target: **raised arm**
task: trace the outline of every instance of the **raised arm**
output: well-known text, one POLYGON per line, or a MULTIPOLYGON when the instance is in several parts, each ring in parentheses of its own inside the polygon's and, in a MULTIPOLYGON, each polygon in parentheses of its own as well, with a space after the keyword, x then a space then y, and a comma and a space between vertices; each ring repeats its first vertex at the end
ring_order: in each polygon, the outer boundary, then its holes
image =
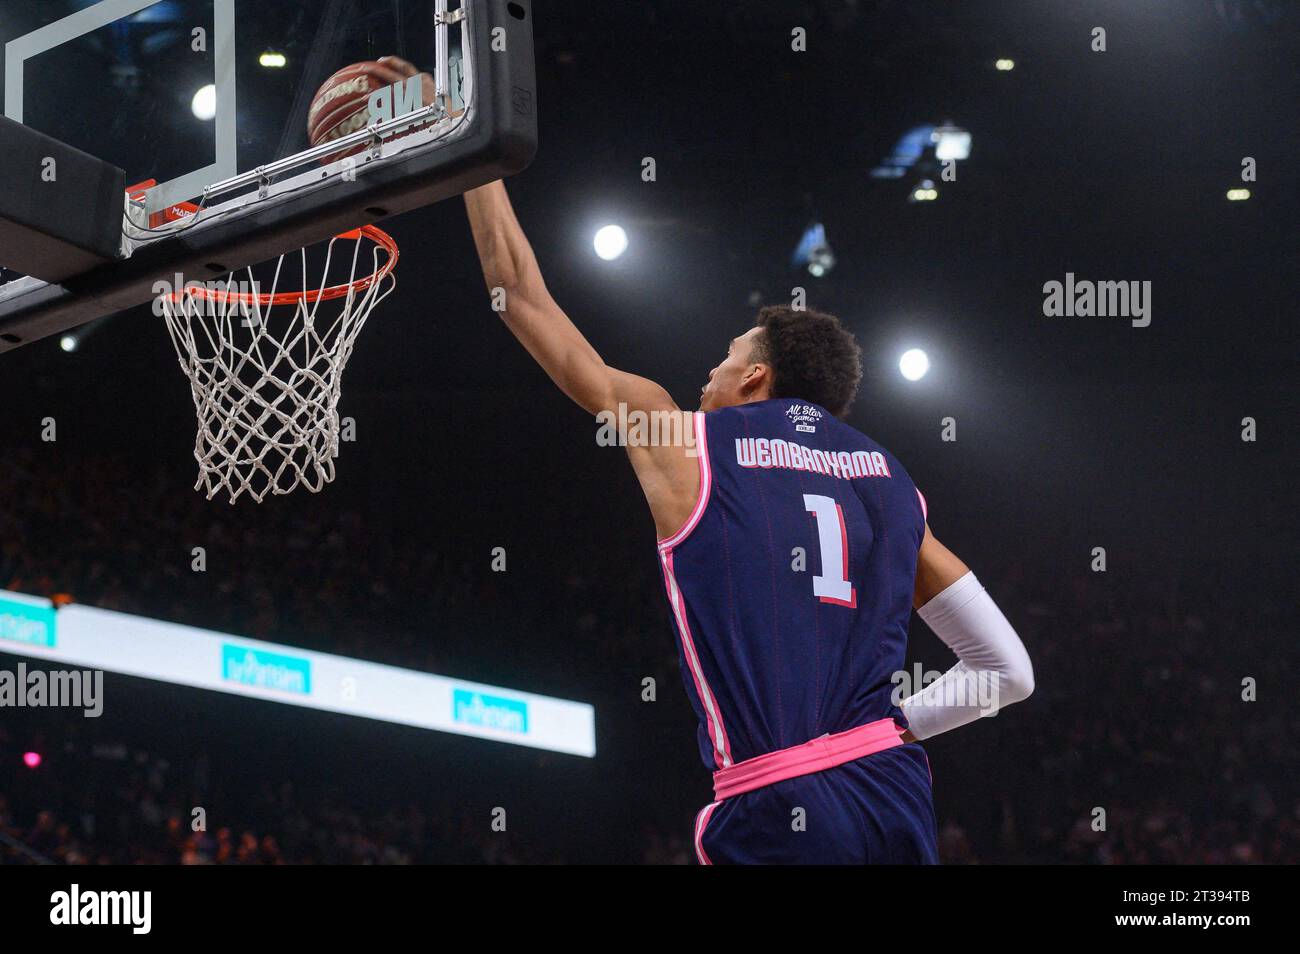
MULTIPOLYGON (((498 181, 467 192, 464 198, 488 291, 504 294, 502 317, 506 325, 559 388, 576 403, 595 416, 605 411, 620 420, 632 413, 681 413, 667 391, 656 382, 609 367, 551 296, 544 282, 534 253, 517 220, 502 182, 498 181)), ((628 446, 629 456, 645 493, 661 537, 670 535, 687 519, 694 505, 699 484, 698 463, 687 450, 694 436, 688 419, 684 426, 686 444, 679 446, 628 446)))
MULTIPOLYGON (((467 192, 464 197, 488 290, 502 289, 505 295, 503 319, 514 334, 564 393, 591 413, 617 409, 618 403, 644 410, 677 409, 664 388, 644 378, 611 370, 549 295, 532 250, 514 214, 503 183, 498 181, 467 192)), ((420 74, 423 80, 425 101, 432 102, 433 79, 399 56, 382 56, 373 72, 392 83, 420 74)))
POLYGON ((664 389, 644 379, 616 382, 602 359, 551 296, 544 283, 536 258, 517 220, 502 182, 498 181, 467 192, 464 197, 487 289, 504 295, 502 317, 507 326, 561 390, 593 415, 603 410, 617 410, 618 400, 631 398, 656 408, 676 407, 664 389))

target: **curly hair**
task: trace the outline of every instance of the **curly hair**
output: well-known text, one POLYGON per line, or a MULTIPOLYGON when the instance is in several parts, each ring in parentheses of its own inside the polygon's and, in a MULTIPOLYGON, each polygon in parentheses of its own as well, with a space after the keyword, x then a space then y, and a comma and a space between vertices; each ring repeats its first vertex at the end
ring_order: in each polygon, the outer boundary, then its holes
POLYGON ((771 365, 774 374, 772 398, 795 398, 819 405, 841 419, 847 415, 862 377, 860 349, 854 337, 835 316, 813 310, 796 310, 788 306, 766 306, 759 311, 755 323, 764 330, 757 340, 753 360, 771 365))

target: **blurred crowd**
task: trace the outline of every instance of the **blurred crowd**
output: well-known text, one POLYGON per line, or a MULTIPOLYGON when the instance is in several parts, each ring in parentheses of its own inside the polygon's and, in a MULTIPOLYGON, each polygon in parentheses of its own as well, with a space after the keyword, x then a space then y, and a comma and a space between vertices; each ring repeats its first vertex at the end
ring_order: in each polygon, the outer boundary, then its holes
MULTIPOLYGON (((706 789, 684 700, 656 710, 652 725, 621 701, 648 674, 679 698, 677 660, 650 545, 600 525, 583 530, 600 543, 601 561, 516 562, 508 574, 465 560, 356 508, 217 505, 126 459, 108 456, 70 481, 36 452, 17 450, 0 471, 0 587, 398 665, 592 701, 606 751, 663 745, 694 783, 677 801, 656 790, 642 827, 607 853, 606 860, 641 863, 688 863, 690 820, 706 789), (490 633, 524 633, 505 654, 483 652, 490 633), (194 547, 203 547, 204 572, 194 571, 194 547), (620 567, 611 593, 608 567, 620 567)), ((1277 594, 1244 591, 1193 565, 1146 573, 1079 574, 1004 557, 979 574, 1019 630, 1034 660, 1038 689, 1028 703, 926 745, 933 765, 942 857, 947 863, 1294 863, 1300 860, 1300 764, 1293 679, 1300 657, 1277 594)), ((0 860, 77 863, 560 863, 577 860, 563 843, 500 838, 443 792, 361 803, 322 782, 288 773, 234 791, 211 780, 217 739, 139 738, 112 722, 68 718, 43 725, 44 741, 61 756, 37 771, 23 766, 27 727, 0 722, 0 860), (194 805, 203 805, 211 824, 195 826, 194 805)), ((945 668, 952 657, 917 623, 912 654, 930 669, 945 668)))
POLYGON ((1295 863, 1300 858, 1300 761, 1295 744, 1300 723, 1292 680, 1300 655, 1287 633, 1283 599, 1266 589, 1247 594, 1205 576, 1153 573, 1133 585, 1083 578, 1064 584, 1018 571, 989 584, 1030 648, 1038 686, 1030 701, 964 733, 958 731, 927 743, 934 764, 943 854, 948 861, 1012 861, 1120 864, 1295 863), (1004 768, 993 778, 978 771, 983 760, 997 760, 1004 768))
MULTIPOLYGON (((203 777, 209 771, 205 754, 178 765, 161 756, 115 743, 94 743, 81 750, 72 747, 38 771, 2 773, 9 792, 0 786, 0 859, 11 863, 114 864, 277 864, 562 863, 564 855, 521 849, 518 842, 473 822, 466 812, 427 796, 420 802, 368 812, 320 792, 300 793, 291 781, 268 782, 228 796, 214 789, 203 777)), ((5 731, 0 726, 0 751, 10 754, 5 731)))

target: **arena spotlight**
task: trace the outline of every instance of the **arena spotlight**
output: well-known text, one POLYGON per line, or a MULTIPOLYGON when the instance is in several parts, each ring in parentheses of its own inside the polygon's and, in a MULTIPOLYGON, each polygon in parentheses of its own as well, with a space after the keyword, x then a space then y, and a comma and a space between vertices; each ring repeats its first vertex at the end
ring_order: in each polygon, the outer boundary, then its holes
POLYGON ((935 201, 938 196, 938 192, 933 181, 929 179, 925 179, 909 194, 909 201, 916 202, 935 201))
POLYGON ((217 110, 217 97, 215 85, 210 84, 202 87, 194 95, 191 106, 194 116, 203 121, 210 121, 215 118, 217 110))
POLYGON ((618 225, 608 225, 599 229, 594 236, 593 245, 596 253, 602 260, 611 261, 621 256, 626 250, 628 243, 626 232, 618 225))
POLYGON ((287 63, 287 58, 284 53, 268 50, 259 55, 259 63, 263 68, 275 69, 284 68, 287 63))
POLYGON ((1000 58, 995 61, 995 68, 999 71, 1008 72, 1014 69, 1015 65, 1014 60, 1007 58, 1000 58))
POLYGON ((899 362, 899 369, 904 378, 910 381, 916 381, 925 376, 929 369, 930 363, 926 352, 920 349, 913 348, 903 352, 899 362))
POLYGON ((931 139, 935 146, 935 156, 937 160, 942 161, 954 160, 963 161, 969 158, 972 138, 971 133, 964 129, 950 124, 946 124, 935 128, 931 134, 931 139))
POLYGON ((24 753, 22 757, 24 765, 30 769, 36 769, 42 764, 42 756, 38 753, 33 751, 29 751, 24 753))
POLYGON ((835 267, 836 260, 826 237, 825 229, 823 223, 813 223, 804 233, 792 256, 792 267, 797 268, 806 267, 808 272, 815 277, 822 277, 835 267))
POLYGON ((64 335, 60 340, 59 344, 62 350, 69 353, 76 351, 79 343, 77 338, 72 335, 64 335))
POLYGON ((1227 191, 1226 196, 1229 201, 1244 201, 1249 199, 1251 195, 1250 190, 1245 188, 1234 188, 1227 191))
POLYGON ((828 244, 815 249, 810 258, 808 269, 809 273, 815 277, 822 277, 832 269, 835 263, 835 258, 828 244))

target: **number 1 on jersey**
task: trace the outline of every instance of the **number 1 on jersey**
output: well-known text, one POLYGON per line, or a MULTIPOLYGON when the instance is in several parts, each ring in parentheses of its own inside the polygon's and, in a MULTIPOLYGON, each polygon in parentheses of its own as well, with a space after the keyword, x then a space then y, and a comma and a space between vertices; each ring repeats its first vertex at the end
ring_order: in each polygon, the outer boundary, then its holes
POLYGON ((815 515, 818 534, 822 575, 813 575, 814 594, 823 602, 856 608, 856 593, 848 578, 848 544, 842 509, 833 498, 821 495, 805 494, 803 498, 806 510, 815 515))

